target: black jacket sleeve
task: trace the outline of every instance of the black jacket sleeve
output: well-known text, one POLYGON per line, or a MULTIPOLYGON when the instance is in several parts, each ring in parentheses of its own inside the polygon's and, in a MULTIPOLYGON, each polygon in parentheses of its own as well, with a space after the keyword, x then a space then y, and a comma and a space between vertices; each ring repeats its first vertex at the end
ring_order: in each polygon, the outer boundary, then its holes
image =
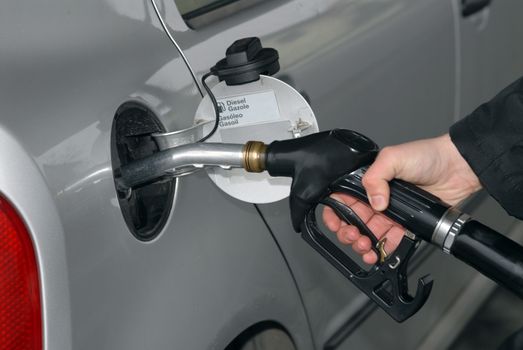
POLYGON ((450 129, 451 139, 478 177, 483 186, 502 206, 511 215, 523 220, 523 77, 506 88, 491 100, 483 104, 465 118, 453 125, 450 129))

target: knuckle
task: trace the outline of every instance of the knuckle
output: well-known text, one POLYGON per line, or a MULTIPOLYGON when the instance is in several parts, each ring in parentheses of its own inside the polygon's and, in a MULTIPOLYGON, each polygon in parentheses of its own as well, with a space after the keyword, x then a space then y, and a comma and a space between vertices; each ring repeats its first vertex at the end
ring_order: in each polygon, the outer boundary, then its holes
POLYGON ((387 147, 382 148, 378 155, 378 158, 385 159, 389 159, 394 157, 395 151, 394 147, 390 146, 385 146, 387 147))
POLYGON ((376 183, 376 179, 368 172, 363 176, 362 181, 362 183, 365 188, 367 188, 371 187, 376 183))

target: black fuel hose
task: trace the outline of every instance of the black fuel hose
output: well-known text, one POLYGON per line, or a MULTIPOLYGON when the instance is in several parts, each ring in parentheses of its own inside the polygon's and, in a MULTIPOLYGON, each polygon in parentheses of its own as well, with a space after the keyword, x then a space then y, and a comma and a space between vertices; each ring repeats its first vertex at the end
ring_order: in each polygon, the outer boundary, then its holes
POLYGON ((523 247, 507 237, 502 235, 479 222, 472 220, 465 223, 459 234, 456 237, 450 251, 452 255, 465 262, 486 276, 509 289, 523 299, 523 247))

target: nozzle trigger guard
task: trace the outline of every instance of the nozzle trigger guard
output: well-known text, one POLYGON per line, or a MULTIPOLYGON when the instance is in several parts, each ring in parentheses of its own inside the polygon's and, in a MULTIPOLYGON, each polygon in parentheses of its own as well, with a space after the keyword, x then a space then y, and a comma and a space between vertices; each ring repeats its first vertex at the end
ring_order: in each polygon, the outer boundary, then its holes
POLYGON ((316 205, 308 212, 301 227, 302 237, 359 289, 395 320, 400 323, 413 315, 424 305, 432 289, 433 281, 428 275, 418 279, 416 294, 412 297, 408 292, 408 285, 407 270, 409 260, 419 245, 419 240, 413 235, 404 235, 399 245, 393 253, 386 257, 381 256, 377 247, 379 242, 366 225, 350 207, 329 197, 321 198, 320 203, 330 207, 343 220, 350 224, 357 226, 361 233, 367 236, 371 239, 373 250, 383 259, 368 270, 365 270, 338 247, 324 234, 318 226, 316 218, 316 205))

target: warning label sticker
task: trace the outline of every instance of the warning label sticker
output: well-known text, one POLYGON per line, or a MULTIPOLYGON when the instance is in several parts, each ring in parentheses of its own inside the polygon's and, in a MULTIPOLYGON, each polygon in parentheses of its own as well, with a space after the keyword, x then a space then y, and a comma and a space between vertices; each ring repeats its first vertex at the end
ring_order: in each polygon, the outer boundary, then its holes
POLYGON ((229 128, 247 124, 257 123, 280 119, 280 114, 276 98, 273 91, 267 91, 259 93, 222 98, 217 100, 220 111, 219 128, 229 128))

